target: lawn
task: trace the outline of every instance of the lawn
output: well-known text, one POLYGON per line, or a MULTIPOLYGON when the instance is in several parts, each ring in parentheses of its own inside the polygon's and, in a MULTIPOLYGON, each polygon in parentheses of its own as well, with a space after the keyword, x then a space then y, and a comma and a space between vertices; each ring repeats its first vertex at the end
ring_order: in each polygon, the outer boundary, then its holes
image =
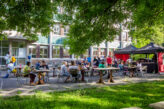
POLYGON ((39 92, 32 96, 19 96, 0 98, 0 109, 119 109, 125 107, 132 107, 136 106, 140 107, 144 109, 151 109, 147 106, 151 103, 152 103, 164 100, 164 81, 154 81, 156 82, 141 83, 125 85, 112 86, 108 87, 98 88, 94 88, 79 90, 70 91, 58 92, 49 93, 39 92))

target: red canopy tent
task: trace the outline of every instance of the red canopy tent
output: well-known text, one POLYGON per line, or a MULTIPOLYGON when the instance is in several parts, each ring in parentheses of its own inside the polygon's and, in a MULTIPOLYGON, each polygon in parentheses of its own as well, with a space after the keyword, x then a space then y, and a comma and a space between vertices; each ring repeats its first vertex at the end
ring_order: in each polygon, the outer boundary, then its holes
POLYGON ((116 59, 120 59, 124 61, 128 61, 126 60, 130 58, 130 53, 131 55, 133 51, 137 49, 137 48, 132 45, 130 45, 122 49, 118 50, 117 50, 114 52, 115 54, 116 59))
POLYGON ((115 58, 118 59, 120 59, 126 62, 127 60, 128 58, 129 60, 130 56, 129 54, 115 54, 115 58))

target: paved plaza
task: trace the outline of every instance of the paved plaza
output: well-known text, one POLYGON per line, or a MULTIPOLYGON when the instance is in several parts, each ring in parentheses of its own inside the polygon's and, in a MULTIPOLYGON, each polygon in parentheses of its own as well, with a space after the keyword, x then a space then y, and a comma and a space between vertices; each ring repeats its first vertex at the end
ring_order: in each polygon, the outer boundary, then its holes
MULTIPOLYGON (((164 75, 156 74, 152 74, 148 73, 143 75, 145 76, 141 77, 135 77, 131 78, 123 76, 120 75, 122 74, 116 73, 115 72, 114 77, 115 82, 113 83, 108 83, 107 75, 103 77, 105 82, 105 84, 99 84, 95 83, 97 82, 99 78, 98 74, 96 77, 96 75, 91 77, 86 77, 87 82, 83 83, 79 82, 77 83, 67 82, 69 83, 64 83, 63 80, 59 80, 57 83, 57 77, 52 77, 52 74, 50 74, 49 82, 45 84, 42 85, 30 86, 25 82, 29 82, 29 79, 23 78, 21 78, 21 82, 23 85, 18 84, 17 82, 17 78, 11 77, 5 80, 4 81, 3 87, 0 91, 0 95, 2 96, 6 96, 23 95, 30 95, 34 94, 39 91, 49 92, 58 91, 72 90, 79 89, 87 88, 98 87, 110 86, 117 85, 121 85, 133 83, 146 82, 153 81, 157 81, 164 80, 164 75)), ((3 73, 0 75, 4 75, 3 73)), ((37 79, 36 80, 37 82, 37 79)))

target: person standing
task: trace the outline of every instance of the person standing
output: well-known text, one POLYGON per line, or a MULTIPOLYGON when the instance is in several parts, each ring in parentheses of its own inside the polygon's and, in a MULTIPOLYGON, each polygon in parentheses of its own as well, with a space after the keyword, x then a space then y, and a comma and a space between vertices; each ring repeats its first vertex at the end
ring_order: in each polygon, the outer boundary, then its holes
POLYGON ((11 57, 11 61, 13 62, 14 66, 16 66, 16 59, 14 55, 11 57))
POLYGON ((107 58, 107 61, 108 67, 112 65, 112 59, 109 55, 107 58))
POLYGON ((9 52, 8 52, 5 57, 6 63, 7 67, 10 62, 10 57, 9 52))
POLYGON ((95 56, 93 62, 94 67, 98 67, 99 66, 99 62, 97 58, 95 56))
POLYGON ((71 76, 69 72, 68 73, 67 63, 68 62, 64 61, 61 66, 61 74, 62 76, 66 76, 67 77, 65 81, 63 82, 67 82, 69 80, 70 76, 71 76))

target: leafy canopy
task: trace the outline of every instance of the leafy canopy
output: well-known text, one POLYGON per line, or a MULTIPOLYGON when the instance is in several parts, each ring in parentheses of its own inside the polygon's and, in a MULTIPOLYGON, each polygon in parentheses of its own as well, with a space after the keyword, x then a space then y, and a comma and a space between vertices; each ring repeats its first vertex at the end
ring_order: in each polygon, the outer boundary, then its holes
POLYGON ((49 32, 51 31, 51 27, 54 25, 54 21, 53 17, 56 12, 57 3, 52 0, 0 0, 0 39, 2 39, 7 36, 6 35, 3 31, 8 30, 15 30, 21 33, 23 33, 21 34, 29 39, 37 39, 37 33, 41 33, 44 36, 48 36, 49 32))
MULTIPOLYGON (((57 1, 64 7, 65 13, 61 15, 58 16, 59 20, 63 22, 63 24, 67 24, 71 25, 70 27, 69 38, 66 42, 71 47, 70 51, 71 53, 80 54, 84 53, 86 49, 93 45, 98 44, 104 41, 112 41, 115 37, 115 36, 120 34, 120 24, 127 28, 131 31, 137 31, 144 29, 148 29, 154 26, 160 24, 159 20, 160 21, 163 21, 164 15, 164 1, 162 0, 59 0, 57 1)), ((131 36, 132 34, 133 36, 134 32, 132 32, 131 36)), ((142 37, 146 37, 148 36, 144 36, 142 37)))

